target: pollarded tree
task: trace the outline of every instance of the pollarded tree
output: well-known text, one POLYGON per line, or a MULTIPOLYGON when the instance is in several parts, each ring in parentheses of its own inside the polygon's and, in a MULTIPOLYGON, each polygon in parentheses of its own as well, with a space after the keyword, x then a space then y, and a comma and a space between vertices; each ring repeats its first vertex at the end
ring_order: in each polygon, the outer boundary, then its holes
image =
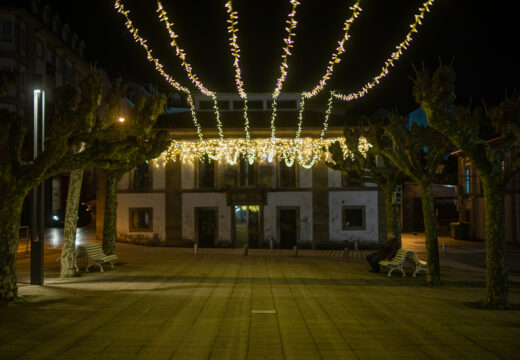
MULTIPOLYGON (((121 173, 115 180, 113 188, 114 196, 116 196, 116 188, 122 174, 145 160, 156 157, 165 150, 169 144, 170 140, 167 132, 154 130, 155 123, 159 114, 163 112, 166 97, 160 93, 149 97, 140 96, 133 100, 135 104, 126 117, 124 123, 116 122, 115 119, 120 116, 120 102, 124 92, 117 86, 109 91, 104 102, 96 138, 84 137, 80 140, 92 142, 101 140, 111 142, 118 141, 130 137, 137 139, 133 146, 124 148, 124 151, 116 152, 109 155, 115 164, 105 166, 110 174, 121 173)), ((75 241, 78 208, 83 169, 76 169, 71 172, 71 176, 67 203, 61 260, 61 277, 68 277, 74 275, 75 241)), ((107 231, 104 231, 103 246, 105 253, 114 254, 115 238, 115 215, 116 203, 114 198, 114 202, 107 203, 107 208, 113 207, 113 218, 104 224, 112 224, 112 227, 105 225, 107 231)), ((105 211, 105 217, 111 211, 105 211)))
POLYGON ((483 186, 485 209, 486 239, 486 293, 481 305, 486 307, 505 308, 509 307, 507 278, 507 268, 505 262, 505 245, 506 241, 504 196, 506 187, 510 179, 520 168, 520 157, 513 163, 505 161, 506 156, 516 146, 520 145, 520 97, 516 95, 505 100, 497 106, 490 109, 487 114, 461 106, 455 107, 455 72, 452 66, 441 66, 431 75, 428 70, 417 71, 413 92, 415 100, 425 111, 428 123, 446 136, 469 157, 478 171, 483 186), (499 139, 491 143, 480 135, 481 125, 492 125, 499 139))
POLYGON ((136 166, 147 160, 158 157, 168 146, 171 140, 166 132, 158 132, 153 130, 158 115, 162 113, 164 108, 165 100, 164 96, 160 95, 154 95, 149 98, 145 97, 141 97, 137 100, 128 120, 128 128, 139 140, 139 145, 130 153, 124 153, 118 154, 123 158, 127 159, 123 166, 117 166, 111 167, 107 173, 106 194, 103 228, 103 251, 107 254, 113 254, 115 249, 116 231, 117 186, 122 176, 136 166))
POLYGON ((395 187, 403 183, 407 177, 404 173, 393 165, 388 159, 384 159, 384 155, 377 153, 372 146, 364 156, 359 149, 361 139, 367 131, 367 127, 362 125, 357 125, 353 126, 347 126, 344 131, 345 140, 348 148, 353 155, 346 158, 343 157, 343 151, 339 143, 332 144, 329 148, 334 163, 326 164, 333 169, 338 170, 345 174, 354 181, 362 183, 369 182, 377 184, 385 194, 385 210, 387 231, 392 232, 397 235, 400 234, 399 225, 399 220, 393 208, 392 202, 392 198, 395 187))
POLYGON ((432 185, 438 168, 443 159, 452 147, 450 141, 444 136, 433 128, 420 126, 413 124, 410 130, 405 127, 406 119, 396 114, 391 116, 387 125, 373 124, 365 136, 373 146, 375 152, 383 154, 387 158, 399 169, 405 173, 413 181, 417 184, 421 192, 426 246, 427 268, 426 281, 430 284, 438 284, 440 280, 437 228, 433 189, 432 185))
MULTIPOLYGON (((129 134, 123 137, 114 136, 109 128, 111 124, 106 123, 107 117, 97 118, 96 114, 101 102, 103 89, 101 79, 93 72, 77 86, 70 85, 58 90, 56 94, 56 115, 47 119, 47 135, 45 139, 45 149, 33 160, 27 156, 28 152, 25 145, 28 128, 27 122, 6 111, 0 112, 0 134, 8 134, 0 137, 0 149, 3 157, 0 162, 0 300, 10 300, 17 297, 16 264, 19 225, 23 201, 29 191, 48 177, 88 166, 107 168, 127 165, 128 160, 115 155, 133 151, 141 142, 136 136, 129 134), (70 148, 82 143, 87 144, 85 150, 79 153, 69 152, 70 148)), ((115 117, 110 121, 115 121, 115 117)))

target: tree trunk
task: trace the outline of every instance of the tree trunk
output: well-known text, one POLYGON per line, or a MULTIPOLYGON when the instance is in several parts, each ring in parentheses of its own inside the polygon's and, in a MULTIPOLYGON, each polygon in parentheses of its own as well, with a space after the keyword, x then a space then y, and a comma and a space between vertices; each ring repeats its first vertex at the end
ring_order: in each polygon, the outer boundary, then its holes
POLYGON ((482 304, 487 307, 500 308, 509 308, 508 291, 508 277, 505 256, 506 235, 505 230, 505 221, 504 184, 492 176, 481 176, 484 193, 485 209, 486 239, 486 293, 482 304))
POLYGON ((109 255, 114 254, 115 249, 116 231, 116 221, 117 199, 117 185, 123 174, 122 172, 118 171, 107 171, 106 195, 106 199, 104 213, 103 236, 102 246, 105 254, 109 255))
POLYGON ((439 284, 440 280, 439 254, 438 249, 437 226, 433 190, 431 182, 424 182, 419 184, 421 190, 425 235, 427 262, 427 267, 426 280, 428 284, 432 285, 439 284))
POLYGON ((22 208, 25 195, 18 193, 8 192, 5 188, 0 195, 0 300, 7 301, 12 300, 18 297, 17 287, 16 264, 16 260, 19 236, 19 228, 22 208))
POLYGON ((61 266, 60 277, 72 277, 75 273, 75 245, 78 217, 78 212, 82 181, 83 177, 84 169, 76 169, 71 172, 68 192, 64 225, 61 259, 61 266))

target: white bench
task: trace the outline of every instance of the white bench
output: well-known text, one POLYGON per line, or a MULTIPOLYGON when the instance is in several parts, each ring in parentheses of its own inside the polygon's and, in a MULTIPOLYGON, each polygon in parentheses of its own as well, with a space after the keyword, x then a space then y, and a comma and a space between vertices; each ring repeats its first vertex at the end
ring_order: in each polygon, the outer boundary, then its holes
POLYGON ((415 277, 418 272, 426 270, 426 262, 418 259, 416 254, 414 251, 405 249, 399 249, 392 259, 388 260, 380 260, 379 265, 386 267, 389 269, 387 276, 390 277, 393 271, 397 269, 397 270, 401 271, 403 278, 406 274, 403 268, 405 262, 408 256, 410 257, 415 264, 416 267, 412 277, 415 277))
POLYGON ((79 257, 85 255, 88 257, 88 264, 84 270, 88 272, 89 268, 94 265, 99 266, 101 272, 104 272, 102 264, 109 263, 112 269, 114 268, 113 262, 119 258, 115 255, 105 255, 100 245, 96 243, 89 243, 84 245, 79 246, 76 257, 79 257))

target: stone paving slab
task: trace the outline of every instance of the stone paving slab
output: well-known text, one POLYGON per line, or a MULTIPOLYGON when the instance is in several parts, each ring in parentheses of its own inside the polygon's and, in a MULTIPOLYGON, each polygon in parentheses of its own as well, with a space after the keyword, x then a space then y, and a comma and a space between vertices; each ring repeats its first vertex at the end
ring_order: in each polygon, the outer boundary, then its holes
MULTIPOLYGON (((55 254, 46 257, 46 283, 44 287, 27 285, 28 260, 19 261, 21 302, 0 305, 0 359, 324 359, 520 359, 520 311, 477 310, 469 304, 484 296, 484 273, 451 267, 442 269, 443 285, 434 288, 424 285, 424 276, 414 278, 368 273, 368 266, 362 258, 272 256, 261 254, 245 256, 225 250, 215 249, 195 256, 190 249, 156 248, 117 244, 119 262, 113 271, 108 266, 104 273, 95 272, 71 279, 59 279, 55 254)), ((512 304, 520 304, 520 284, 512 280, 510 294, 512 304)))

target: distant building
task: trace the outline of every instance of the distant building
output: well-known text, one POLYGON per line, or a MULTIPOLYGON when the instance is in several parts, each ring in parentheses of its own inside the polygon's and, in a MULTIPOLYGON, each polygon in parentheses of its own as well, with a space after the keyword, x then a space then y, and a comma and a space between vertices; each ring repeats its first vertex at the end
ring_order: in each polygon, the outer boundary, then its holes
MULTIPOLYGON (((272 244, 275 248, 309 247, 334 247, 341 248, 356 242, 361 246, 374 246, 386 238, 383 193, 373 184, 352 184, 338 171, 333 171, 321 160, 308 170, 299 164, 289 167, 279 157, 273 160, 259 159, 252 165, 242 156, 235 165, 229 165, 227 161, 210 161, 206 158, 195 157, 161 165, 159 160, 151 160, 138 166, 124 176, 118 186, 117 235, 119 240, 141 242, 154 239, 166 246, 184 246, 196 243, 203 247, 236 247, 267 248, 272 244)), ((225 139, 244 139, 243 101, 235 94, 218 94, 225 139)), ((248 94, 248 101, 251 139, 270 139, 271 94, 248 94)), ((169 129, 173 139, 195 145, 198 141, 190 111, 170 111, 161 116, 157 123, 160 127, 169 129)), ((298 94, 281 94, 278 101, 277 137, 294 139, 298 117, 299 99, 298 94)), ((218 137, 212 103, 206 96, 199 95, 193 97, 197 115, 206 139, 218 137)), ((319 138, 325 111, 309 111, 305 110, 303 137, 319 138)), ((341 137, 343 133, 344 114, 331 114, 327 137, 341 137)))
MULTIPOLYGON (((53 13, 48 5, 38 0, 21 0, 11 1, 5 0, 0 5, 0 68, 9 71, 13 71, 19 74, 19 85, 6 96, 0 99, 0 108, 5 108, 22 116, 32 116, 34 81, 34 77, 40 77, 42 81, 41 85, 45 93, 45 101, 46 117, 50 118, 54 113, 55 89, 67 83, 78 84, 90 71, 90 64, 84 59, 85 53, 85 44, 73 31, 69 25, 62 23, 58 14, 53 13)), ((47 195, 46 212, 48 213, 64 206, 67 197, 68 175, 54 177, 45 183, 47 195)), ((82 199, 92 199, 96 194, 92 191, 93 187, 83 187, 82 199)), ((90 182, 96 177, 95 170, 85 172, 85 181, 90 182)))
MULTIPOLYGON (((469 223, 469 238, 475 240, 484 241, 486 237, 484 195, 481 181, 477 170, 462 150, 455 153, 458 157, 458 183, 457 190, 460 221, 469 223)), ((505 216, 506 242, 520 243, 520 174, 516 174, 511 179, 505 190, 505 216)), ((517 147, 507 154, 504 161, 504 165, 514 162, 520 155, 520 148, 517 147)), ((489 142, 500 141, 496 139, 489 142)))

